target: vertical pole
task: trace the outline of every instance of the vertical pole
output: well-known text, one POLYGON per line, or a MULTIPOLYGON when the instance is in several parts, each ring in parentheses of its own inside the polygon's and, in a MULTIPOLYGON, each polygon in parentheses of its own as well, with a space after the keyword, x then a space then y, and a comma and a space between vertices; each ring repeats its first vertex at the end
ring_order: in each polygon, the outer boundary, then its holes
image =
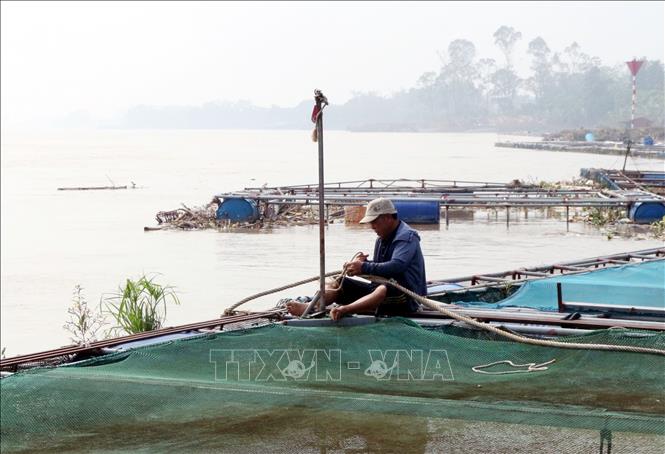
POLYGON ((324 164, 323 141, 323 118, 322 107, 323 100, 327 105, 327 101, 320 91, 315 90, 315 98, 316 104, 320 109, 317 119, 316 125, 318 145, 318 168, 319 184, 318 188, 319 194, 319 233, 320 255, 320 276, 319 289, 320 295, 318 305, 320 310, 324 310, 326 305, 325 298, 325 232, 324 225, 325 221, 324 204, 324 164))
POLYGON ((506 227, 509 228, 510 216, 510 207, 508 206, 506 206, 506 227))
MULTIPOLYGON (((626 152, 622 169, 622 172, 625 172, 626 165, 627 163, 627 159, 630 153, 632 141, 629 137, 626 141, 626 152)), ((632 135, 632 130, 631 133, 632 135)))
POLYGON ((448 229, 449 223, 449 206, 447 205, 445 205, 445 221, 446 229, 448 229))
POLYGON ((631 122, 630 127, 631 131, 631 137, 632 139, 632 134, 634 127, 635 110, 636 106, 636 74, 632 74, 632 96, 631 117, 631 122))
POLYGON ((565 311, 565 307, 563 302, 562 291, 562 286, 560 282, 556 282, 557 296, 557 300, 558 312, 561 312, 560 313, 565 311))
POLYGON ((566 229, 568 233, 569 231, 569 207, 570 206, 566 205, 566 229))

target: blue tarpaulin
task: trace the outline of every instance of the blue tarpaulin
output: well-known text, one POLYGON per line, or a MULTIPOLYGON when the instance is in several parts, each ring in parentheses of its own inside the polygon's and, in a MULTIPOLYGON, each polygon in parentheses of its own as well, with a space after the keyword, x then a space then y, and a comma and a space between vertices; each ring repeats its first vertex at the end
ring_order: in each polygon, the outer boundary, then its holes
MULTIPOLYGON (((527 307, 542 310, 557 310, 557 283, 561 283, 563 301, 627 306, 644 306, 665 309, 665 260, 646 262, 596 270, 579 274, 555 276, 538 280, 528 281, 516 292, 508 298, 492 305, 492 307, 527 307)), ((487 303, 471 303, 471 305, 482 304, 486 307, 487 303)))

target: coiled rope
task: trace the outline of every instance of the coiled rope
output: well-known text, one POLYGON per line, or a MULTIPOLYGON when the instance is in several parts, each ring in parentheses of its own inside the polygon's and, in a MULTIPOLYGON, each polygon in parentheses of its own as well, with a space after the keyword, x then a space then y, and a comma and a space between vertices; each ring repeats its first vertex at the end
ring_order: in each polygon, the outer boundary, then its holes
MULTIPOLYGON (((275 288, 251 295, 243 299, 231 306, 225 310, 223 315, 228 316, 233 315, 234 311, 241 305, 252 300, 260 297, 265 296, 312 282, 313 282, 321 278, 317 275, 294 283, 275 288)), ((323 276, 328 277, 339 275, 342 273, 342 270, 327 273, 323 276)))
MULTIPOLYGON (((265 296, 312 282, 321 278, 317 275, 294 283, 275 288, 251 295, 243 299, 226 309, 223 315, 228 316, 232 315, 237 307, 259 297, 265 296)), ((325 274, 324 277, 329 277, 336 276, 334 280, 338 283, 335 289, 340 287, 342 279, 346 276, 347 272, 346 265, 343 270, 339 270, 331 272, 325 274)), ((362 252, 358 252, 352 257, 351 261, 362 255, 362 252)))
MULTIPOLYGON (((665 356, 665 350, 655 348, 621 345, 582 343, 572 343, 526 337, 505 331, 488 323, 480 322, 476 319, 459 314, 444 307, 449 304, 439 302, 422 296, 400 285, 393 279, 387 279, 383 277, 370 275, 362 275, 363 278, 375 283, 392 286, 415 300, 427 308, 434 310, 450 318, 466 323, 482 330, 488 331, 505 338, 521 343, 532 345, 570 349, 612 351, 653 354, 665 356)), ((237 307, 254 299, 318 280, 321 277, 317 275, 310 278, 255 294, 245 298, 225 310, 224 315, 232 315, 237 307)), ((337 276, 341 278, 345 274, 345 270, 339 270, 325 274, 325 277, 337 276)))

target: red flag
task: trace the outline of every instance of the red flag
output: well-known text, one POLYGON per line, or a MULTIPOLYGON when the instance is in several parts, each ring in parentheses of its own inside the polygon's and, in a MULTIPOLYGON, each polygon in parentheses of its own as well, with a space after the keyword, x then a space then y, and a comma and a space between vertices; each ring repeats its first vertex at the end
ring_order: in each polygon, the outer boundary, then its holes
POLYGON ((638 61, 634 59, 632 61, 626 62, 633 76, 636 76, 641 67, 644 62, 645 61, 638 61))
POLYGON ((311 121, 314 123, 316 123, 319 115, 321 111, 321 107, 320 107, 317 105, 315 105, 312 112, 311 117, 311 121))

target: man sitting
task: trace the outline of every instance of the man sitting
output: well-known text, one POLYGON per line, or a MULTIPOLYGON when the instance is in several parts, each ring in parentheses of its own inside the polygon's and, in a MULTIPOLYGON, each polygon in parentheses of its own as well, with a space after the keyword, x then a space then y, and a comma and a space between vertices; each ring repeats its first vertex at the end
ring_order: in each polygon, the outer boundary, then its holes
MULTIPOLYGON (((378 236, 375 243, 373 260, 367 260, 368 256, 363 254, 344 265, 348 275, 374 275, 395 279, 397 283, 420 295, 426 295, 427 291, 426 285, 424 260, 420 245, 419 233, 399 219, 395 207, 389 199, 380 198, 371 201, 367 207, 366 214, 359 223, 368 223, 378 236)), ((345 314, 364 313, 374 313, 382 315, 403 315, 417 311, 418 303, 391 286, 381 285, 354 278, 345 277, 338 289, 328 284, 324 296, 326 304, 335 302, 339 305, 330 311, 331 319, 337 320, 345 314)), ((305 310, 308 304, 291 301, 286 306, 290 314, 300 316, 305 310)))

